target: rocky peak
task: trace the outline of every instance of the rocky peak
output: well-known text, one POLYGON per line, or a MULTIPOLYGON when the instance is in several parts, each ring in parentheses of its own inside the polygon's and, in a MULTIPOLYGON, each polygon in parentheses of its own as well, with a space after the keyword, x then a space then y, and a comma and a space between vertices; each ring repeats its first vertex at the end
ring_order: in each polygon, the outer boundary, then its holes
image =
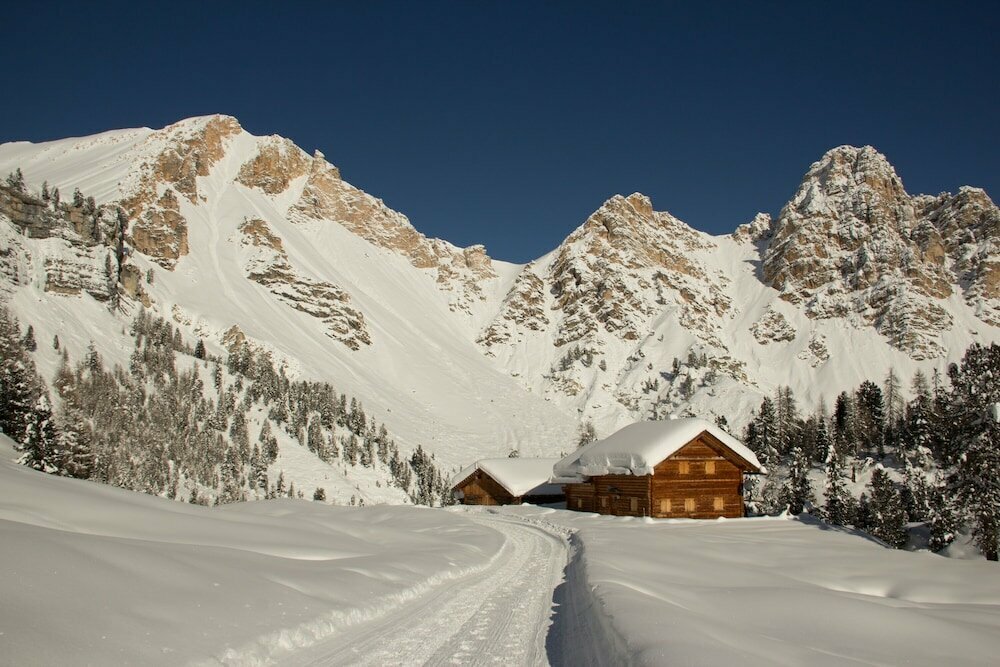
MULTIPOLYGON (((773 226, 773 235, 762 258, 765 281, 780 292, 784 300, 803 305, 807 315, 815 318, 848 317, 861 324, 874 326, 900 348, 919 359, 943 355, 940 334, 952 326, 952 319, 939 302, 952 294, 956 283, 975 286, 965 290, 967 299, 978 299, 990 292, 991 249, 983 256, 981 244, 970 240, 997 236, 996 208, 981 190, 966 188, 956 196, 910 197, 888 159, 870 147, 856 148, 844 146, 831 150, 811 166, 792 199, 785 205, 773 226), (967 275, 957 279, 955 268, 967 275)), ((990 310, 979 307, 981 317, 990 310)))
POLYGON ((183 120, 149 135, 142 146, 148 157, 137 165, 131 176, 131 182, 124 185, 125 196, 121 203, 132 222, 132 237, 135 247, 165 268, 173 269, 177 261, 188 252, 187 221, 181 213, 177 193, 196 206, 203 198, 197 187, 197 178, 208 175, 212 167, 224 157, 226 140, 244 131, 238 121, 230 116, 214 115, 183 120))
POLYGON ((270 195, 279 194, 287 190, 292 181, 309 173, 313 162, 306 153, 289 140, 278 136, 269 136, 260 141, 257 153, 253 158, 242 165, 236 180, 247 187, 257 188, 270 195))
POLYGON ((482 245, 462 249, 440 240, 427 238, 413 227, 406 216, 388 207, 381 199, 374 197, 342 180, 339 170, 327 162, 321 152, 315 151, 309 169, 309 175, 301 196, 290 212, 292 218, 333 221, 373 244, 404 256, 414 267, 436 271, 436 279, 442 287, 455 293, 453 308, 467 311, 472 301, 484 299, 480 282, 497 277, 491 262, 482 245))
POLYGON ((728 300, 691 253, 715 247, 711 239, 666 212, 656 212, 649 197, 636 192, 630 196, 613 195, 560 245, 547 267, 528 265, 511 288, 496 319, 484 331, 479 340, 487 347, 503 341, 521 340, 528 331, 537 331, 555 319, 556 347, 579 341, 600 346, 605 337, 634 342, 648 333, 649 319, 663 306, 674 302, 683 313, 685 325, 704 332, 707 339, 712 337, 709 313, 719 314, 729 309, 728 300), (547 316, 542 306, 546 301, 553 316, 547 316))
POLYGON ((738 226, 732 235, 734 240, 741 243, 756 243, 769 240, 773 234, 773 221, 772 216, 768 213, 758 212, 751 221, 738 226))

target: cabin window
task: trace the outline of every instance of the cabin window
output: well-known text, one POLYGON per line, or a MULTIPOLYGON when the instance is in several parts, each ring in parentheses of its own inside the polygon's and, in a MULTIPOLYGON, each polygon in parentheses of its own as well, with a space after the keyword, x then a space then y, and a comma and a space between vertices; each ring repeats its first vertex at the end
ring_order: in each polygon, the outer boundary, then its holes
POLYGON ((607 500, 608 500, 607 496, 602 496, 600 500, 600 504, 602 508, 606 508, 607 506, 607 500))
POLYGON ((670 513, 672 510, 671 503, 671 499, 661 499, 660 504, 660 513, 670 513))
POLYGON ((576 498, 576 506, 578 509, 582 508, 582 499, 578 498, 577 500, 576 498))
POLYGON ((679 464, 679 474, 690 474, 690 466, 688 461, 679 461, 678 466, 679 464))
POLYGON ((694 512, 696 508, 695 499, 693 498, 686 498, 684 502, 684 508, 686 512, 694 512))
POLYGON ((707 461, 705 464, 705 473, 708 475, 714 475, 716 471, 716 465, 715 461, 707 461))
POLYGON ((724 499, 721 497, 715 497, 713 502, 713 506, 714 510, 718 511, 722 511, 724 508, 724 499))
POLYGON ((638 510, 638 499, 634 497, 630 499, 630 511, 635 512, 639 511, 638 510))

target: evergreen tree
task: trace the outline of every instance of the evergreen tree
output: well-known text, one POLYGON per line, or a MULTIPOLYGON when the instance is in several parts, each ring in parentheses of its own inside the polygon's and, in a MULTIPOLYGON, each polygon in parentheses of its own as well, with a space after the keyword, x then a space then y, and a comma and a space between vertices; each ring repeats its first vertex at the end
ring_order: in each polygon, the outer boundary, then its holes
POLYGON ((775 447, 779 454, 783 455, 791 452, 793 448, 800 446, 801 428, 796 401, 790 387, 785 386, 778 389, 774 403, 775 411, 776 442, 775 447))
POLYGON ((26 188, 24 178, 21 169, 17 168, 15 171, 9 174, 6 179, 7 186, 16 191, 22 193, 26 193, 26 188))
POLYGON ((853 520, 852 511, 854 501, 847 488, 845 475, 843 458, 838 452, 835 444, 830 444, 826 459, 825 506, 823 512, 823 516, 828 523, 845 526, 850 524, 853 520))
POLYGON ((199 338, 194 351, 194 355, 196 358, 204 360, 206 357, 206 349, 203 340, 199 338))
POLYGON ((762 402, 758 413, 753 421, 754 431, 752 438, 754 446, 754 452, 765 466, 769 467, 779 459, 778 448, 778 435, 774 405, 770 398, 765 397, 762 402))
POLYGON ((326 493, 324 488, 318 487, 314 492, 313 496, 313 500, 317 501, 326 502, 326 493))
POLYGON ((596 431, 592 421, 588 419, 583 422, 580 427, 580 430, 577 441, 577 446, 582 447, 596 440, 596 431))
POLYGON ((42 383, 41 378, 37 375, 34 364, 24 348, 20 339, 19 324, 14 316, 5 308, 0 305, 0 429, 16 442, 23 443, 28 424, 34 418, 33 412, 37 405, 42 383))
POLYGON ((41 393, 38 397, 28 419, 23 437, 21 440, 23 453, 20 460, 22 464, 44 472, 53 473, 58 471, 62 456, 59 449, 59 437, 56 430, 50 402, 46 393, 41 393))
POLYGON ((834 423, 834 437, 836 441, 838 451, 843 455, 857 455, 859 447, 857 416, 856 404, 853 397, 848 392, 842 392, 836 399, 833 419, 834 423))
POLYGON ((26 333, 22 341, 23 347, 29 352, 35 352, 37 349, 37 345, 34 332, 32 325, 29 325, 26 333))
POLYGON ((988 560, 997 560, 1000 535, 1000 422, 1000 345, 985 346, 974 344, 966 352, 960 364, 952 364, 947 371, 952 385, 947 401, 949 418, 950 461, 953 465, 948 484, 962 515, 972 526, 973 537, 978 547, 988 560))
POLYGON ((806 510, 814 503, 815 499, 808 473, 810 469, 810 464, 808 458, 800 447, 794 447, 790 453, 790 460, 788 474, 781 496, 782 504, 787 506, 791 514, 799 514, 806 510))
POLYGON ((883 467, 879 464, 875 468, 868 488, 871 494, 869 527, 867 531, 893 548, 900 548, 906 545, 907 537, 905 526, 905 517, 899 492, 883 467))
POLYGON ((885 433, 884 442, 889 451, 898 453, 900 441, 902 434, 905 406, 903 400, 900 380, 891 366, 883 383, 883 393, 885 400, 885 433))
POLYGON ((884 401, 881 389, 871 381, 865 381, 860 386, 857 392, 858 419, 863 448, 867 453, 876 455, 879 459, 883 459, 885 455, 884 446, 885 422, 884 401))

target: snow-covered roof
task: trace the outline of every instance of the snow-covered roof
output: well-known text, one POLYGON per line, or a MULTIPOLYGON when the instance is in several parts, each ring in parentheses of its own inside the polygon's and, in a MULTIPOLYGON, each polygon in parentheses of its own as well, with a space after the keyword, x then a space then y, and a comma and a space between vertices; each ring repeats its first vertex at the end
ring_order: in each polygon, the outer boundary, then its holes
POLYGON ((452 488, 467 478, 477 470, 481 470, 492 478, 514 497, 520 497, 528 495, 549 495, 562 493, 561 486, 548 483, 555 464, 559 460, 555 458, 497 458, 495 459, 480 459, 460 472, 452 479, 452 488))
POLYGON ((654 471, 654 467, 704 432, 707 432, 740 457, 757 469, 761 467, 756 455, 742 443, 710 422, 695 418, 683 418, 663 421, 650 421, 634 423, 621 429, 604 439, 593 442, 575 451, 555 464, 553 471, 555 479, 565 480, 590 476, 612 474, 651 475, 654 471))

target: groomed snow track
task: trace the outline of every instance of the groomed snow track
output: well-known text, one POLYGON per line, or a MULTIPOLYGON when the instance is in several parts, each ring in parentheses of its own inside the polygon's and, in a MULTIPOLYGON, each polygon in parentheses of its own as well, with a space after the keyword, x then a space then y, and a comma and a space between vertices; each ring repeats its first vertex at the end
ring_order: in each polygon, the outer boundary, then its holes
POLYGON ((394 609, 376 619, 336 632, 324 641, 281 658, 282 665, 516 665, 577 664, 582 652, 589 656, 588 664, 601 664, 601 659, 577 642, 594 636, 587 632, 579 635, 573 628, 587 618, 578 589, 563 582, 568 560, 567 530, 536 520, 523 520, 486 511, 463 515, 505 535, 505 545, 487 570, 449 581, 431 592, 394 609), (553 590, 557 606, 553 612, 553 590))

